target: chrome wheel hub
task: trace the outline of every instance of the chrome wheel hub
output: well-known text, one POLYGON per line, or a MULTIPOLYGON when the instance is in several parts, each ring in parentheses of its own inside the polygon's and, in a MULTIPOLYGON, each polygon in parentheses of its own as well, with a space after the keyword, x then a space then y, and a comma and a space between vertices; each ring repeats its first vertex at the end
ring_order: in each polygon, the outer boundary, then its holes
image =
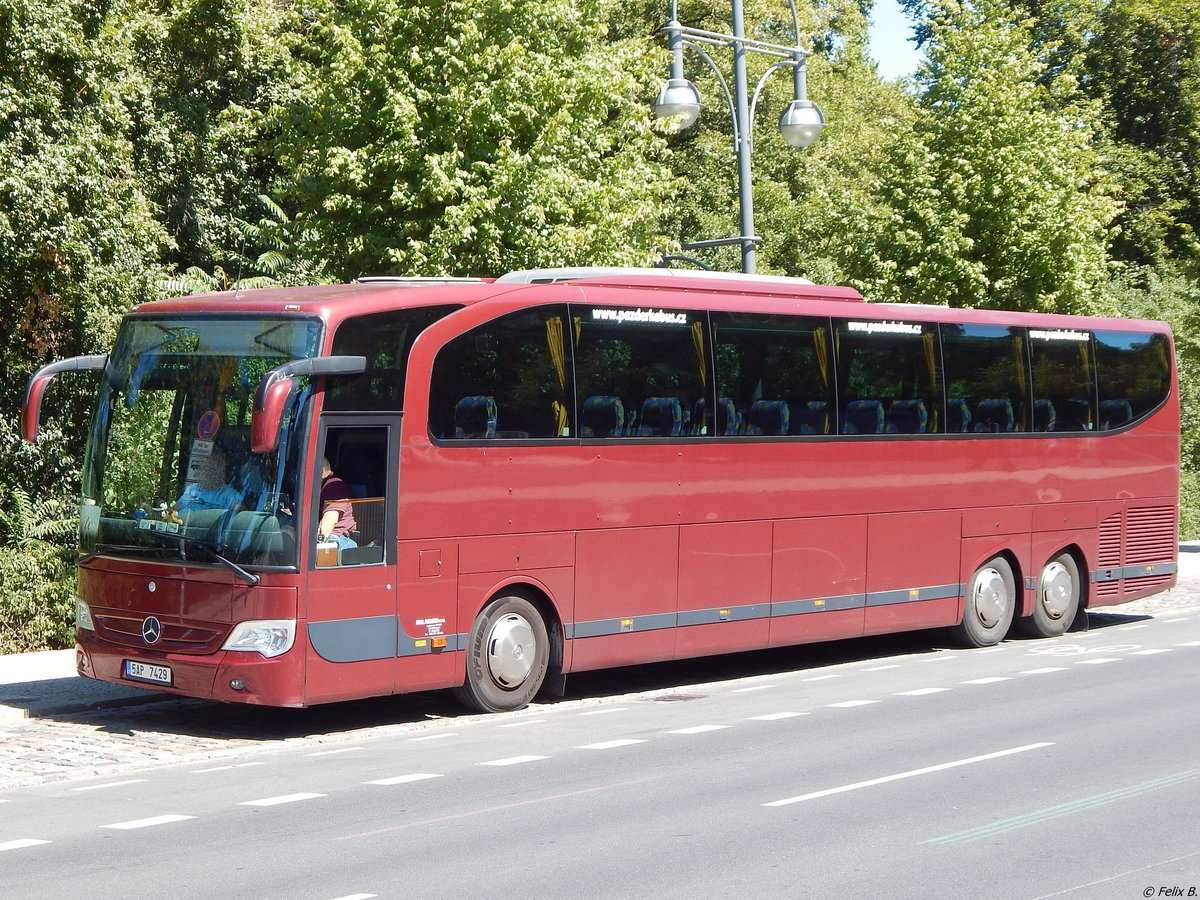
POLYGON ((995 568, 988 568, 979 572, 974 581, 974 608, 981 623, 988 628, 994 627, 1002 621, 1009 604, 1009 598, 1004 578, 995 568))
POLYGON ((536 655, 536 642, 533 630, 523 616, 509 612, 494 623, 487 644, 487 658, 489 670, 495 682, 505 688, 515 688, 525 681, 532 670, 536 655))
POLYGON ((1044 611, 1053 619, 1061 618, 1068 610, 1073 598, 1073 580, 1068 570, 1060 562, 1052 562, 1043 571, 1041 578, 1039 598, 1044 611))

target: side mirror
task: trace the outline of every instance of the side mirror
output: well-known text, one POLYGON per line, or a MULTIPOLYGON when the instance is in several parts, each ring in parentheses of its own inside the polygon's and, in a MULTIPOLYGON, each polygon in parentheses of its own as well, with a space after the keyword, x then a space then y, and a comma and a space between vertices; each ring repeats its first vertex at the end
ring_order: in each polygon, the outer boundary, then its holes
POLYGON ((278 447, 283 416, 298 378, 325 375, 351 375, 360 374, 366 370, 366 358, 362 356, 337 356, 302 359, 286 363, 268 372, 262 379, 256 392, 251 427, 251 450, 255 453, 270 453, 278 447))
POLYGON ((103 371, 107 364, 108 355, 88 355, 75 357, 55 362, 42 367, 36 371, 27 384, 22 411, 22 438, 31 443, 36 443, 38 427, 40 419, 40 406, 46 389, 57 374, 70 371, 103 371))

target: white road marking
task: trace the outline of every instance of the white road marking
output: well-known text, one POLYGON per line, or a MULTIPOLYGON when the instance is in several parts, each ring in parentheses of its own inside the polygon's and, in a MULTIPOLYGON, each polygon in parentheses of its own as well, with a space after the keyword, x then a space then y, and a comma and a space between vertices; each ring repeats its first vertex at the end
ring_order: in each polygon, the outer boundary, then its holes
POLYGON ((617 739, 604 742, 595 743, 581 746, 577 749, 596 750, 604 750, 617 748, 646 742, 645 740, 639 739, 617 739))
POLYGON ((863 672, 874 672, 887 670, 901 667, 897 664, 890 664, 888 665, 881 665, 862 669, 863 672))
POLYGON ((733 690, 732 693, 742 693, 755 692, 774 688, 777 686, 772 684, 768 684, 766 685, 752 686, 733 690))
POLYGON ((828 707, 833 708, 850 708, 873 704, 881 702, 877 700, 852 700, 829 704, 828 707))
POLYGON ((412 773, 404 775, 379 779, 364 782, 365 784, 380 785, 394 785, 410 783, 443 777, 441 774, 427 773, 412 773))
POLYGON ((75 792, 82 792, 105 789, 139 783, 143 783, 146 779, 137 778, 122 781, 79 787, 69 789, 75 792))
POLYGON ((995 646, 987 648, 979 649, 972 652, 972 656, 976 656, 991 653, 999 652, 1007 648, 1000 646, 995 646))
POLYGON ((283 795, 251 801, 247 801, 237 804, 247 806, 266 807, 313 799, 321 798, 328 795, 320 793, 295 793, 293 794, 283 795))
POLYGON ((1066 671, 1066 667, 1044 667, 1028 670, 1024 670, 1019 674, 1028 675, 1047 674, 1057 672, 1066 671))
POLYGON ((457 736, 457 733, 439 733, 441 734, 430 735, 406 739, 410 742, 425 742, 445 739, 457 736))
POLYGON ((823 790, 762 804, 767 807, 778 807, 860 789, 976 763, 982 762, 1037 749, 1053 746, 1053 742, 1040 742, 987 754, 913 770, 847 785, 823 790))
POLYGON ((1131 652, 1129 655, 1154 655, 1172 652, 1172 648, 1150 648, 1131 652))
POLYGON ((193 770, 192 774, 204 774, 241 768, 264 765, 264 762, 248 762, 214 767, 197 770, 193 770))
MULTIPOLYGON (((917 660, 918 662, 927 663, 938 661, 942 661, 954 658, 953 654, 941 654, 917 660)), ((972 651, 972 655, 979 655, 979 653, 984 652, 981 649, 976 651, 972 651)))
POLYGON ((758 716, 750 717, 751 720, 766 721, 775 721, 795 717, 808 715, 810 713, 804 712, 777 712, 758 716))
POLYGON ((155 826, 193 819, 196 816, 169 814, 101 826, 109 829, 124 830, 131 830, 155 826))
POLYGON ((358 751, 364 749, 361 747, 349 747, 343 748, 315 752, 306 754, 309 757, 321 757, 341 754, 358 751))
POLYGON ((479 763, 478 765, 498 767, 522 764, 524 763, 548 759, 551 758, 547 756, 529 755, 519 756, 506 758, 479 763))
POLYGON ((1080 660, 1075 664, 1080 665, 1095 665, 1118 661, 1119 661, 1119 658, 1113 657, 1097 657, 1080 660))
POLYGON ((334 900, 371 900, 379 895, 364 893, 359 893, 357 894, 347 895, 338 898, 334 898, 334 900))
POLYGON ((902 692, 898 692, 893 696, 921 696, 949 691, 949 688, 935 687, 918 689, 902 692))
POLYGON ((5 842, 0 842, 0 852, 21 849, 51 843, 49 840, 31 839, 18 839, 5 842))
POLYGON ((1192 641, 1175 645, 1181 647, 1200 647, 1200 641, 1192 641))
POLYGON ((669 734, 692 735, 725 729, 732 726, 726 725, 713 725, 702 725, 668 731, 669 734))
POLYGON ((807 682, 814 682, 834 679, 841 677, 840 673, 824 675, 802 679, 807 682))
POLYGON ((1012 680, 1011 677, 1003 676, 993 676, 989 677, 984 677, 958 682, 962 684, 983 685, 1012 680))
POLYGON ((590 716, 606 714, 624 711, 627 709, 623 707, 611 707, 602 709, 594 710, 578 713, 579 716, 590 716))

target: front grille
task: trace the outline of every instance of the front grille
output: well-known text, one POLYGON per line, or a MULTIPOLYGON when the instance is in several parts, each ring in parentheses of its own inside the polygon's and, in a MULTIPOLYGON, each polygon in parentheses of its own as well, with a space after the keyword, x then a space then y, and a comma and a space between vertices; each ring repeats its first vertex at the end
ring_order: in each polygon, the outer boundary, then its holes
POLYGON ((142 625, 145 617, 93 612, 93 620, 98 636, 109 642, 139 648, 149 648, 163 652, 190 654, 209 654, 219 649, 229 630, 228 626, 173 622, 169 620, 162 620, 162 634, 160 640, 152 645, 146 644, 142 637, 142 625))

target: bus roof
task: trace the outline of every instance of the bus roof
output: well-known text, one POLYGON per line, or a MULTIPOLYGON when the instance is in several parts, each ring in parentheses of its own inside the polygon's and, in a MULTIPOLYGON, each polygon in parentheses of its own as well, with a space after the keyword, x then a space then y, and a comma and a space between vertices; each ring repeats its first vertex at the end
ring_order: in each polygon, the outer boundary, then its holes
MULTIPOLYGON (((778 312, 803 313, 796 305, 811 300, 832 305, 809 313, 1001 325, 1028 325, 1036 321, 1049 328, 1090 327, 1115 320, 1097 317, 990 310, 956 309, 930 304, 867 304, 861 294, 851 287, 818 285, 806 279, 691 270, 600 267, 523 270, 509 273, 493 280, 455 277, 369 277, 350 284, 303 286, 217 292, 186 296, 139 305, 134 314, 185 315, 201 312, 314 315, 335 324, 346 318, 398 308, 435 305, 467 306, 502 297, 507 305, 528 291, 530 303, 574 301, 648 305, 647 291, 656 294, 653 305, 746 312, 769 312, 778 305, 778 312), (564 296, 560 289, 566 281, 584 293, 564 296)), ((1165 324, 1142 321, 1138 330, 1166 330, 1165 324)), ((1133 326, 1135 320, 1118 320, 1133 326)))

